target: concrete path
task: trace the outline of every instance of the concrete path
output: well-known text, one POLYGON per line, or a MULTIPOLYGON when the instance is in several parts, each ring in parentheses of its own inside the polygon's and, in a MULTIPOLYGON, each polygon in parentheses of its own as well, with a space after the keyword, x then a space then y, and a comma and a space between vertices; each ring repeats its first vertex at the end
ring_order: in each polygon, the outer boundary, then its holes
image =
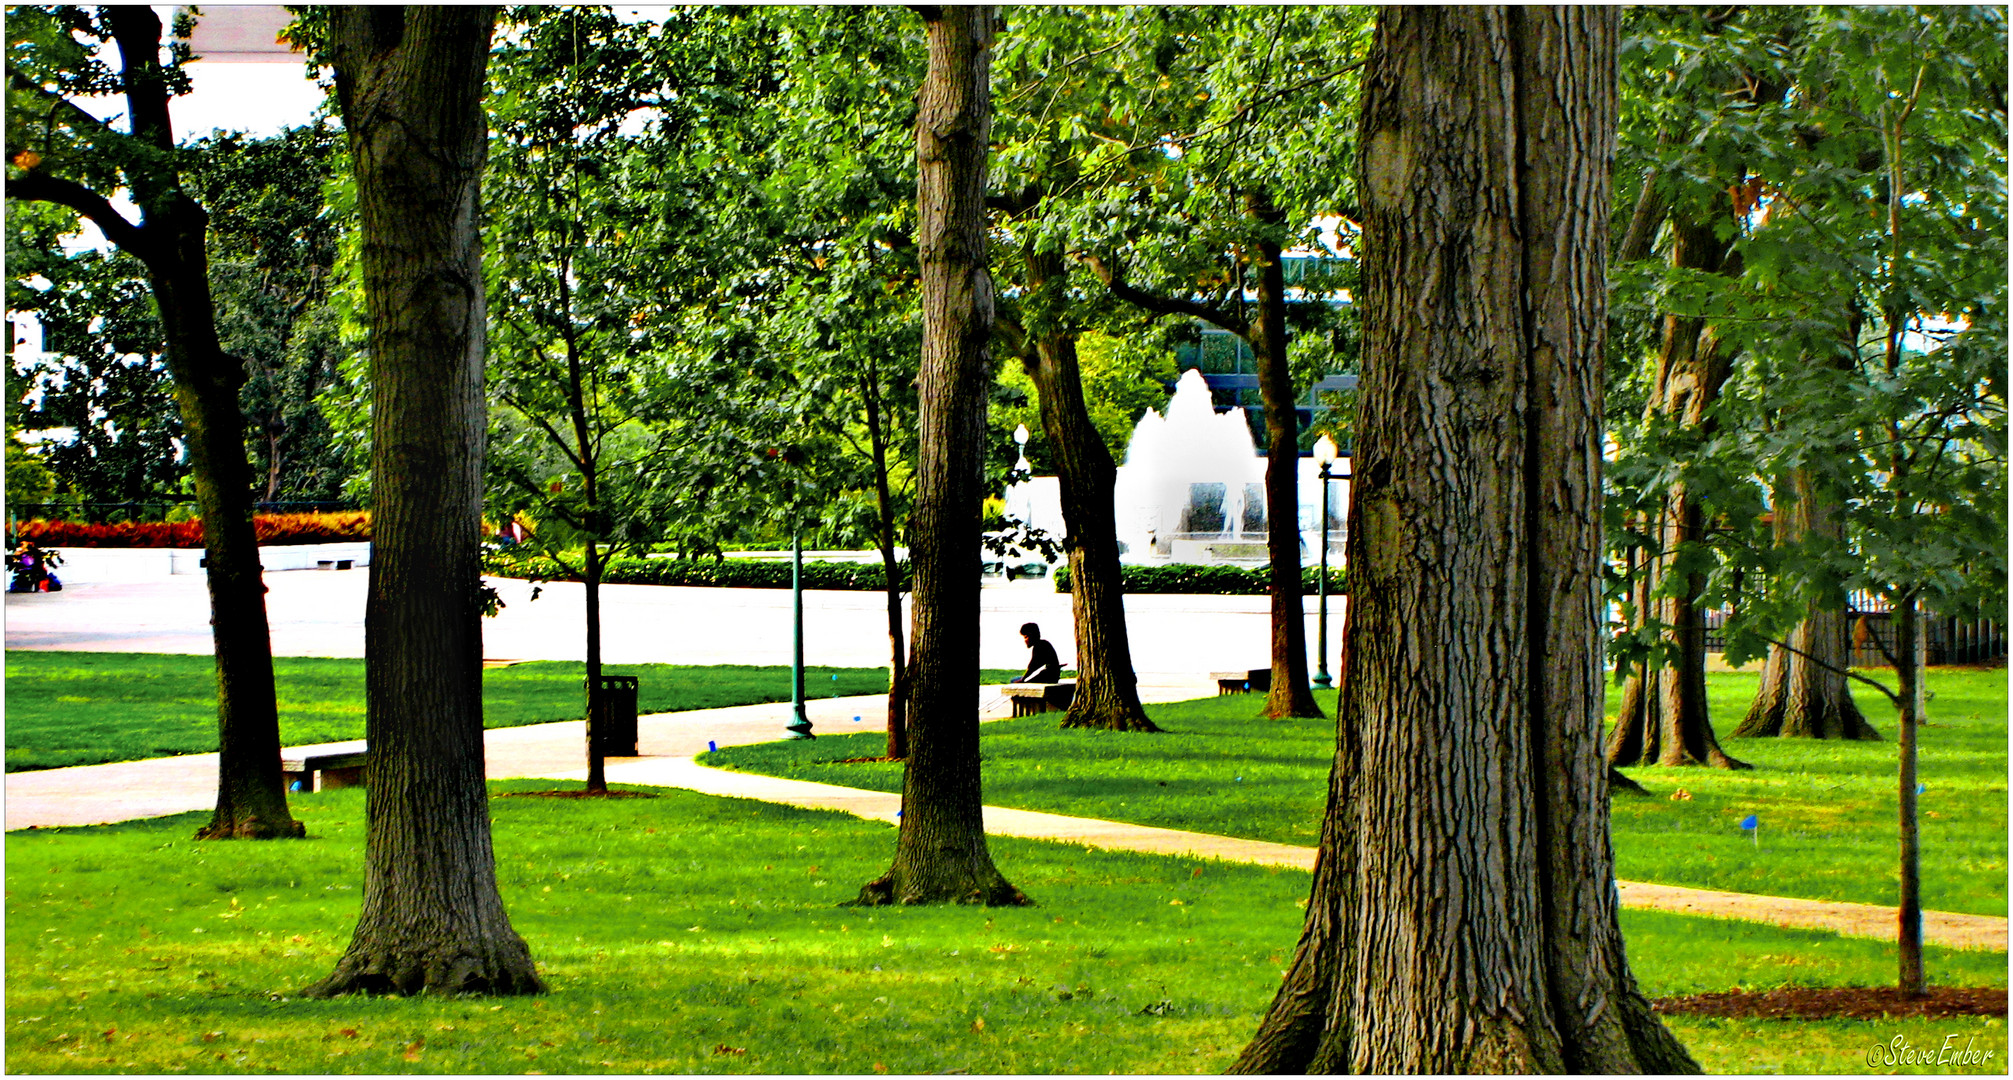
MULTIPOLYGON (((711 742, 724 746, 772 741, 790 717, 788 704, 765 704, 639 717, 639 757, 612 759, 605 765, 610 782, 683 788, 707 794, 841 811, 893 825, 900 806, 900 795, 702 767, 692 758, 711 742)), ((6 779, 6 829, 92 824, 209 809, 215 803, 215 754, 9 774, 6 779)), ((1117 850, 1235 861, 1310 870, 1316 849, 1000 807, 984 807, 986 832, 1117 850)), ((1895 940, 1895 910, 1873 905, 1770 897, 1620 881, 1622 905, 1836 932, 1840 935, 1895 940)), ((486 770, 492 779, 530 777, 583 781, 586 770, 583 723, 577 721, 492 730, 486 733, 486 770)), ((2007 950, 2008 919, 1946 912, 1924 912, 1924 940, 1944 947, 2007 950)), ((884 698, 867 696, 812 701, 807 709, 816 730, 827 734, 879 726, 884 698)), ((1214 685, 1191 677, 1141 680, 1142 697, 1153 703, 1204 696, 1214 685)), ((982 719, 998 719, 1008 711, 996 688, 983 688, 979 703, 982 719)))
MULTIPOLYGON (((99 824, 214 808, 218 775, 217 754, 213 753, 5 774, 5 829, 99 824)), ((655 761, 687 759, 706 750, 710 741, 722 746, 768 742, 781 737, 792 707, 784 702, 641 716, 638 725, 640 759, 611 759, 610 778, 618 778, 618 770, 650 767, 655 761)), ((584 722, 573 721, 494 729, 485 732, 486 773, 492 779, 586 775, 584 722)), ((886 728, 884 695, 813 699, 806 703, 814 732, 828 734, 886 728)), ((1192 699, 1214 692, 1214 684, 1201 676, 1140 676, 1141 697, 1149 703, 1192 699)), ((982 687, 978 696, 982 720, 1009 716, 1010 706, 996 687, 982 687)))

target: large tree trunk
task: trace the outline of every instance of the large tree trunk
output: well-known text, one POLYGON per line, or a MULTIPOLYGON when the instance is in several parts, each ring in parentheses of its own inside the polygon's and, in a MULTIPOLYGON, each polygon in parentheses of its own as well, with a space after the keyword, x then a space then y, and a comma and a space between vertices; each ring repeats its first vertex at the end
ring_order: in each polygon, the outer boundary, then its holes
POLYGON ((218 691, 219 783, 213 819, 195 834, 200 839, 297 837, 305 828, 291 818, 280 764, 281 744, 261 560, 254 531, 250 466, 244 452, 243 421, 236 397, 243 365, 223 352, 217 340, 204 262, 202 210, 184 201, 176 216, 187 215, 175 267, 149 270, 165 332, 167 356, 202 519, 218 691))
MULTIPOLYGON (((1286 303, 1282 253, 1278 244, 1266 239, 1255 246, 1257 305, 1249 339, 1253 352, 1264 410, 1267 443, 1266 490, 1268 530, 1268 589, 1271 619, 1271 683, 1264 715, 1271 718, 1323 716, 1309 685, 1297 480, 1299 459, 1297 411, 1288 356, 1285 311, 1286 303)), ((1275 226, 1284 221, 1284 214, 1264 188, 1246 194, 1247 213, 1262 225, 1275 226)))
MULTIPOLYGON (((166 344, 166 354, 204 527, 206 576, 211 606, 218 693, 219 783, 213 819, 195 834, 200 839, 271 838, 304 836, 304 828, 290 817, 280 762, 281 747, 262 569, 252 521, 252 469, 246 456, 239 390, 246 378, 245 363, 221 349, 207 262, 207 213, 184 193, 172 172, 133 183, 134 195, 144 212, 140 241, 123 244, 145 264, 166 344)), ((138 142, 166 152, 172 143, 165 76, 158 59, 162 24, 149 7, 109 7, 107 11, 120 52, 132 133, 138 142)))
MULTIPOLYGON (((1761 676, 1758 693, 1741 725, 1733 732, 1736 737, 1780 736, 1825 739, 1879 740, 1879 734, 1859 710, 1851 694, 1846 673, 1852 658, 1846 612, 1812 603, 1803 622, 1793 629, 1783 645, 1771 645, 1761 676)), ((1814 532, 1843 539, 1836 500, 1827 496, 1808 469, 1794 470, 1788 488, 1775 500, 1773 529, 1778 544, 1795 544, 1814 532)))
POLYGON ((357 179, 363 238, 361 264, 371 337, 374 544, 366 622, 366 729, 372 752, 368 781, 365 892, 355 934, 333 973, 304 993, 324 997, 352 991, 517 994, 544 990, 526 944, 512 929, 496 885, 484 772, 478 555, 484 439, 484 292, 478 229, 480 179, 487 143, 481 96, 494 8, 413 6, 331 8, 337 86, 357 179))
MULTIPOLYGON (((1061 727, 1146 732, 1161 731, 1146 715, 1138 695, 1126 623, 1114 504, 1116 464, 1091 421, 1083 395, 1074 333, 1053 324, 1031 330, 1031 349, 1022 362, 1037 391, 1042 426, 1055 455, 1071 580, 1071 600, 1076 649, 1077 688, 1061 727)), ((1066 292, 1067 267, 1059 252, 1025 251, 1028 291, 1060 297, 1066 292)))
POLYGON ((980 464, 993 322, 992 283, 987 269, 985 187, 990 127, 989 64, 995 14, 991 6, 923 8, 930 58, 918 115, 918 239, 923 309, 923 352, 919 379, 919 445, 911 540, 914 581, 912 660, 909 670, 909 744, 897 848, 890 871, 862 888, 858 904, 949 902, 1022 905, 1027 899, 998 872, 989 854, 983 827, 977 714, 979 575, 982 488, 980 464))
MULTIPOLYGON (((1704 542, 1703 509, 1681 481, 1668 491, 1655 526, 1659 553, 1642 571, 1652 579, 1638 594, 1647 602, 1639 610, 1653 613, 1664 626, 1671 659, 1661 669, 1642 666, 1630 673, 1606 752, 1610 765, 1705 765, 1737 769, 1751 767, 1723 753, 1711 724, 1706 697, 1704 612, 1699 608, 1700 575, 1674 573, 1670 568, 1681 547, 1704 542)), ((1699 317, 1670 315, 1665 318, 1656 382, 1647 412, 1673 418, 1686 428, 1709 433, 1707 414, 1731 371, 1731 350, 1699 317)), ((1670 259, 1679 268, 1716 272, 1729 269, 1730 240, 1717 236, 1711 223, 1679 217, 1672 224, 1677 237, 1670 259)))
POLYGON ((1618 926, 1601 739, 1601 413, 1608 175, 1615 120, 1615 17, 1611 9, 1384 8, 1363 82, 1362 148, 1364 361, 1348 554, 1354 588, 1345 623, 1337 758, 1307 924, 1284 986, 1236 1072, 1694 1072, 1697 1067, 1651 1012, 1629 971, 1618 926))

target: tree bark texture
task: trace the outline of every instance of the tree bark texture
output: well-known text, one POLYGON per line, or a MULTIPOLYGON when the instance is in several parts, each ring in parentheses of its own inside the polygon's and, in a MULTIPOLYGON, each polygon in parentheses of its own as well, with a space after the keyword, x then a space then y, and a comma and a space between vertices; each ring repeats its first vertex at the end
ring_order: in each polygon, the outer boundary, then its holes
POLYGON ((1284 985, 1235 1072, 1677 1072, 1698 1068, 1651 1012, 1630 974, 1619 930, 1602 756, 1601 413, 1609 178, 1615 119, 1615 16, 1611 8, 1392 8, 1383 10, 1363 83, 1360 172, 1365 342, 1349 547, 1353 591, 1344 630, 1337 755, 1306 929, 1284 985))
MULTIPOLYGON (((1856 706, 1845 671, 1850 665, 1852 651, 1845 611, 1812 604, 1804 621, 1791 631, 1784 646, 1771 645, 1763 669, 1757 696, 1734 736, 1739 737, 1779 736, 1824 739, 1878 740, 1880 736, 1856 706)), ((1820 486, 1809 470, 1798 468, 1775 500, 1773 528, 1778 544, 1792 544, 1815 532, 1841 538, 1840 506, 1820 486)))
MULTIPOLYGON (((1146 715, 1139 698, 1126 623, 1114 504, 1116 465, 1089 416, 1083 393, 1074 333, 1043 318, 1044 325, 1030 328, 1030 348, 1022 355, 1023 366, 1036 388, 1042 426, 1054 453, 1066 536, 1064 542, 1072 583, 1071 602, 1077 654, 1077 688, 1061 727, 1144 732, 1161 731, 1146 715)), ((1060 252, 1024 251, 1028 290, 1055 300, 1067 292, 1067 266, 1060 252)))
MULTIPOLYGON (((1267 457, 1265 480, 1268 521, 1268 585, 1271 637, 1271 682, 1264 713, 1268 718, 1323 717, 1309 683, 1297 482, 1299 458, 1297 412, 1289 362, 1285 317, 1286 301, 1282 253, 1279 245, 1268 238, 1255 246, 1256 308, 1249 335, 1265 414, 1267 457)), ((1246 213, 1263 225, 1274 226, 1284 221, 1284 213, 1261 187, 1246 194, 1246 213)))
POLYGON ((509 924, 496 884, 484 774, 478 550, 485 426, 483 379, 485 308, 478 226, 480 178, 487 144, 481 96, 494 8, 336 7, 331 14, 338 93, 357 178, 362 231, 361 267, 371 336, 374 542, 366 620, 366 729, 373 756, 367 775, 366 884, 357 930, 332 974, 304 992, 318 997, 350 992, 518 994, 544 990, 526 944, 509 924))
POLYGON ((1921 699, 1921 672, 1914 657, 1920 628, 1916 595, 1911 589, 1894 604, 1895 649, 1899 715, 1897 720, 1899 865, 1898 870, 1898 989, 1912 997, 1925 995, 1919 842, 1917 748, 1918 704, 1921 699))
POLYGON ((958 902, 997 905, 1028 902, 994 867, 983 830, 977 710, 979 577, 982 487, 980 454, 991 365, 994 298, 987 263, 985 189, 991 121, 988 74, 995 13, 993 7, 923 7, 929 58, 917 122, 919 175, 917 232, 923 313, 916 499, 910 523, 914 592, 908 696, 909 742, 896 854, 889 872, 862 888, 859 904, 958 902))
MULTIPOLYGON (((1651 613, 1668 628, 1665 633, 1672 654, 1668 665, 1654 670, 1642 665, 1629 675, 1606 751, 1610 765, 1707 765, 1738 770, 1751 767, 1723 752, 1710 722, 1705 690, 1706 630, 1698 600, 1701 584, 1696 574, 1675 575, 1670 568, 1681 546, 1703 542, 1705 524, 1700 501, 1679 481, 1667 492, 1654 524, 1659 552, 1643 569, 1646 579, 1638 590, 1639 611, 1651 613)), ((1701 318, 1674 314, 1665 316, 1655 387, 1646 411, 1672 419, 1686 428, 1709 432, 1708 413, 1731 371, 1731 350, 1701 318)), ((1732 241, 1716 236, 1711 223, 1674 214, 1671 261, 1675 267, 1710 272, 1726 272, 1732 241)))
MULTIPOLYGON (((172 169, 139 167, 128 179, 143 220, 119 245, 144 263, 157 310, 204 530, 205 559, 216 665, 220 781, 213 818, 195 834, 200 839, 259 839, 303 836, 305 828, 291 818, 280 763, 281 746, 261 562, 253 526, 252 471, 246 455, 239 391, 246 378, 245 361, 222 350, 207 260, 207 212, 185 193, 172 169)), ((107 8, 119 51, 133 138, 167 156, 173 145, 165 74, 159 62, 161 20, 147 7, 107 8)))

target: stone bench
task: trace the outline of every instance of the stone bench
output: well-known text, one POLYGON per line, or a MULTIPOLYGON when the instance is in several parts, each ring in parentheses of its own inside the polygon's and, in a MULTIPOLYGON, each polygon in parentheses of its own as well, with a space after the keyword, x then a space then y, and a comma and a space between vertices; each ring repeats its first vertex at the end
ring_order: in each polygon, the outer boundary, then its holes
POLYGON ((1248 692, 1269 692, 1271 672, 1270 668, 1230 671, 1218 671, 1210 673, 1210 678, 1216 681, 1219 696, 1223 696, 1248 692))
POLYGON ((1036 683, 1010 684, 1002 687, 1002 694, 1012 702, 1012 715, 1016 717, 1054 711, 1067 711, 1073 700, 1076 684, 1075 680, 1070 679, 1052 683, 1036 683))
POLYGON ((332 744, 312 750, 289 749, 281 751, 283 779, 289 792, 311 793, 316 791, 363 786, 368 757, 367 744, 362 739, 346 743, 332 744))

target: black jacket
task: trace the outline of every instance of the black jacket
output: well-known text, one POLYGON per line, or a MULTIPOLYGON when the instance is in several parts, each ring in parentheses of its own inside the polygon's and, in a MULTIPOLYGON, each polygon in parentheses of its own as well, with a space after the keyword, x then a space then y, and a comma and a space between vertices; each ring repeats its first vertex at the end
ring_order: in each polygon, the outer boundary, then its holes
POLYGON ((1053 683, 1060 680, 1060 665, 1058 657, 1052 645, 1044 639, 1037 638, 1032 644, 1030 659, 1027 669, 1021 680, 1024 683, 1053 683))

